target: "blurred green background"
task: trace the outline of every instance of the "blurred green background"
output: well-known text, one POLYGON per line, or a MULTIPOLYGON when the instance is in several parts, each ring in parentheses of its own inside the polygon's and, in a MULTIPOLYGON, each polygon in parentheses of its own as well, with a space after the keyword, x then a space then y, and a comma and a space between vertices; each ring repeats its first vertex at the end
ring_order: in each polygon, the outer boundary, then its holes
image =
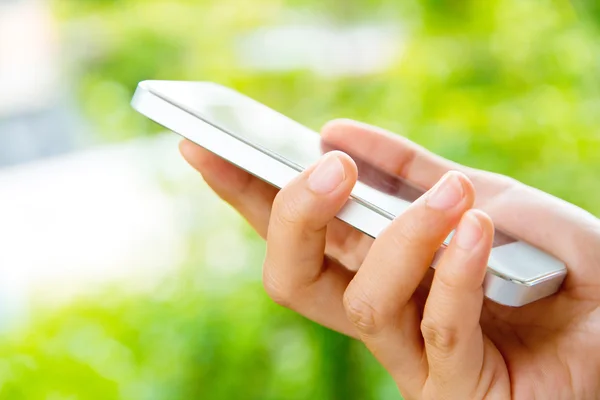
MULTIPOLYGON (((563 198, 600 216, 600 7, 593 1, 473 0, 469 1, 303 0, 53 0, 51 8, 69 56, 62 66, 81 114, 93 128, 95 144, 116 145, 148 136, 161 136, 162 129, 133 112, 128 103, 138 81, 148 79, 211 80, 230 86, 317 130, 327 120, 338 117, 358 119, 404 135, 438 153, 464 164, 506 174, 563 198), (328 52, 310 53, 310 47, 320 44, 281 29, 300 25, 336 38, 331 48, 340 48, 344 31, 365 45, 341 53, 341 61, 328 52), (312 64, 295 59, 282 66, 278 57, 290 57, 297 48, 314 58, 312 64), (255 58, 273 58, 278 67, 253 64, 255 58), (340 67, 323 70, 328 63, 340 67), (263 39, 252 41, 258 31, 263 39), (361 63, 367 67, 347 69, 361 63)), ((174 198, 184 197, 190 212, 181 262, 148 291, 131 291, 126 284, 106 284, 57 307, 33 300, 30 320, 0 335, 0 399, 377 399, 400 398, 392 381, 360 344, 320 327, 272 303, 263 292, 260 277, 264 244, 228 207, 220 203, 192 172, 174 178, 155 166, 155 180, 174 198)), ((173 146, 161 148, 163 152, 176 152, 173 146)))

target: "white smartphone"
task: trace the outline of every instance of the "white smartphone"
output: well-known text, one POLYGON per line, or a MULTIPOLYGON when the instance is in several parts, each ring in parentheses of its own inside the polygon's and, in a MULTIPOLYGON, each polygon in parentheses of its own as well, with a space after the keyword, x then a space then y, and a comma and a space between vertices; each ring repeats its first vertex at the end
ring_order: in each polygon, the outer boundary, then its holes
MULTIPOLYGON (((150 119, 192 141, 237 166, 278 188, 282 188, 303 170, 318 160, 327 149, 319 134, 260 103, 231 89, 208 82, 162 81, 144 81, 139 84, 132 100, 132 107, 150 119)), ((487 298, 504 305, 518 307, 551 295, 557 291, 565 278, 567 270, 564 263, 536 247, 496 230, 493 248, 490 256, 483 290, 487 298)), ((355 158, 359 167, 359 179, 348 201, 336 217, 368 235, 375 238, 423 192, 389 173, 382 179, 379 175, 385 173, 376 167, 355 158)), ((432 263, 433 269, 449 243, 452 233, 438 251, 432 263)))

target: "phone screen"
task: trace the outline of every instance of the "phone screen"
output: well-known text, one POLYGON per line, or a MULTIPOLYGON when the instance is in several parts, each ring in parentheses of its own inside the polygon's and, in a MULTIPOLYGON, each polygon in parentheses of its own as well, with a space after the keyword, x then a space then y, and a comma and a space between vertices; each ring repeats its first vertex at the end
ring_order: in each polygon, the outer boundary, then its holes
MULTIPOLYGON (((195 83, 199 85, 186 93, 179 94, 177 100, 169 98, 162 93, 154 93, 193 114, 207 123, 259 150, 300 172, 316 162, 326 152, 334 150, 343 151, 353 158, 358 167, 358 181, 352 192, 352 197, 357 201, 392 220, 423 194, 424 190, 397 176, 385 171, 376 165, 376 153, 371 162, 357 156, 342 144, 324 143, 318 133, 258 102, 235 91, 218 85, 206 83, 195 83)), ((514 242, 515 238, 496 230, 494 247, 514 242)))

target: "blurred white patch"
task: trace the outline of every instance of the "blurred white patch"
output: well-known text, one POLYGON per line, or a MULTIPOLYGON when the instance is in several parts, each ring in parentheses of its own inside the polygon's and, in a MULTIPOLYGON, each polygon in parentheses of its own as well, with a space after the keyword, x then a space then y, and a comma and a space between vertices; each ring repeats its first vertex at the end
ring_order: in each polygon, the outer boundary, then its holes
POLYGON ((221 224, 221 230, 215 232, 207 238, 205 245, 205 254, 206 266, 219 272, 219 274, 232 275, 248 267, 248 241, 242 234, 241 229, 232 228, 230 224, 225 227, 221 224))
POLYGON ((29 293, 26 278, 20 271, 2 271, 2 275, 0 278, 0 332, 7 330, 13 325, 25 323, 28 319, 28 309, 29 301, 28 297, 29 293))
POLYGON ((293 329, 280 329, 273 336, 269 338, 270 350, 273 363, 280 373, 298 382, 306 382, 310 377, 311 371, 307 370, 304 366, 314 362, 315 353, 308 349, 314 349, 314 345, 311 344, 309 339, 303 332, 293 329))
POLYGON ((397 27, 382 25, 365 25, 346 27, 337 27, 326 25, 299 24, 286 26, 261 28, 239 39, 237 51, 241 66, 250 69, 266 71, 282 71, 307 69, 324 76, 353 76, 377 73, 389 69, 401 54, 403 41, 397 27))
MULTIPOLYGON (((145 290, 154 286, 169 269, 178 266, 186 254, 187 221, 190 207, 182 207, 179 197, 165 189, 163 182, 184 181, 181 177, 193 173, 177 153, 175 134, 164 138, 141 140, 122 145, 105 146, 59 158, 45 160, 0 171, 0 282, 0 307, 20 308, 28 292, 53 300, 69 300, 75 295, 91 291, 102 283, 125 280, 128 288, 145 290), (162 170, 168 173, 164 176, 159 176, 162 170)), ((7 310, 2 310, 3 317, 11 313, 7 310)))
POLYGON ((40 0, 23 0, 5 3, 0 1, 0 89, 0 116, 4 114, 11 114, 47 106, 56 97, 59 84, 59 65, 57 31, 48 2, 40 0))

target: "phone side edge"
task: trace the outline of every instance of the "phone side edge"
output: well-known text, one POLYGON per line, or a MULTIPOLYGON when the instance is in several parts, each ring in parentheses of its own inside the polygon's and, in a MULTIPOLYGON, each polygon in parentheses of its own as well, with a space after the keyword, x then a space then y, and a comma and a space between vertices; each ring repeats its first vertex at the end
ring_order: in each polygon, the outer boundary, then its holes
MULTIPOLYGON (((240 141, 215 127, 199 119, 190 113, 157 96, 144 85, 139 85, 131 101, 132 107, 141 114, 170 130, 193 142, 262 180, 278 188, 282 188, 299 174, 299 172, 264 153, 240 141)), ((357 200, 350 198, 336 217, 372 237, 377 237, 389 224, 391 220, 362 204, 357 200)))

